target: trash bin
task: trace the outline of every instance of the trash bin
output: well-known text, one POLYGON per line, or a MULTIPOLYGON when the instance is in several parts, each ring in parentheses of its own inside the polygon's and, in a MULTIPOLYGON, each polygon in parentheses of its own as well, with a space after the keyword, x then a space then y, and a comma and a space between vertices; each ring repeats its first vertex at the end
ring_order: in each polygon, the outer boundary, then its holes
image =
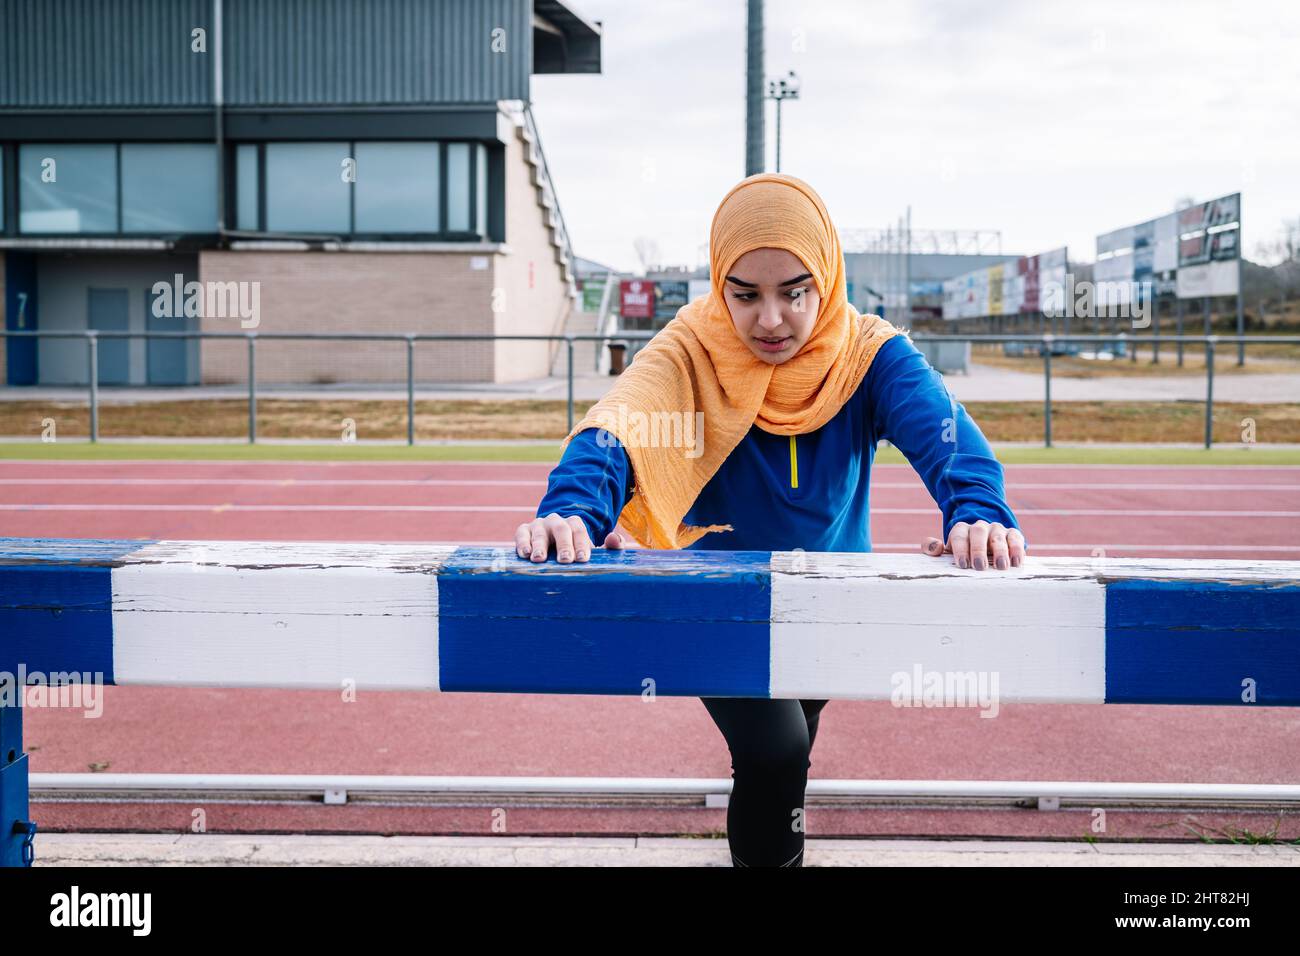
POLYGON ((623 342, 611 342, 607 345, 610 351, 610 375, 620 375, 624 370, 627 344, 623 342))

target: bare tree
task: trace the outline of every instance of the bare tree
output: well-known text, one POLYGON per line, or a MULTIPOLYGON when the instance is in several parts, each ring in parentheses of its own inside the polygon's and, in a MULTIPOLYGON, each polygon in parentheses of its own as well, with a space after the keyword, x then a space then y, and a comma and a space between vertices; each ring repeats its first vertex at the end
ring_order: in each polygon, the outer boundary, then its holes
POLYGON ((641 236, 635 239, 633 243, 635 253, 644 272, 650 272, 660 264, 660 254, 657 242, 649 237, 641 236))
POLYGON ((1300 261, 1300 216, 1293 219, 1284 220, 1282 230, 1283 236, 1282 243, 1285 255, 1285 261, 1291 263, 1300 261))

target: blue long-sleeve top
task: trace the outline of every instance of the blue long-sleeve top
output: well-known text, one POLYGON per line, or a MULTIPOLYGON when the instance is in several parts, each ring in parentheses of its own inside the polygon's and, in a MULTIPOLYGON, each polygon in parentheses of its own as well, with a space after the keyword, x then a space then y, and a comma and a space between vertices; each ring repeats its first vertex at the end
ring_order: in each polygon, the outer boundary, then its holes
MULTIPOLYGON (((731 524, 735 530, 708 533, 689 546, 694 549, 745 550, 870 551, 869 478, 877 442, 884 438, 900 450, 920 476, 942 513, 942 541, 956 522, 997 521, 1007 528, 1020 527, 1005 499, 1003 471, 982 432, 948 390, 942 378, 909 339, 899 334, 884 342, 854 396, 821 429, 795 436, 773 435, 754 426, 720 466, 682 520, 688 525, 731 524)), ((614 435, 593 426, 576 434, 552 473, 536 515, 582 516, 595 547, 602 547, 632 493, 633 473, 626 450, 614 435)))

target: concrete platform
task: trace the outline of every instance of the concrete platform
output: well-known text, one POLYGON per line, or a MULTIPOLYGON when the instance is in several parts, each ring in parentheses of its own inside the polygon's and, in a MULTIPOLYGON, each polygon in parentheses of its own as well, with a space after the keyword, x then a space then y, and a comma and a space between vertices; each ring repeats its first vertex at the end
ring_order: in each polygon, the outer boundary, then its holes
MULTIPOLYGON (((36 866, 338 866, 361 865, 400 866, 730 866, 727 844, 724 839, 639 838, 287 836, 281 835, 48 833, 36 837, 36 866)), ((1149 866, 1221 867, 1234 866, 1300 867, 1300 847, 1289 845, 1158 844, 1003 841, 847 840, 809 838, 804 865, 868 867, 933 866, 1116 867, 1149 866)))

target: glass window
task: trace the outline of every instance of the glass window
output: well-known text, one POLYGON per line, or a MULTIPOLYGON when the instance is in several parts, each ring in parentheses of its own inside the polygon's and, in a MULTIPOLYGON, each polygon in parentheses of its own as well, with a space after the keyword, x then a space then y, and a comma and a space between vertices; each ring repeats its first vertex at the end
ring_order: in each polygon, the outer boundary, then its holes
POLYGON ((356 144, 357 174, 355 189, 355 230, 359 233, 439 233, 439 152, 437 143, 423 142, 382 142, 356 144))
POLYGON ((258 148, 256 144, 239 144, 236 149, 236 229, 254 231, 259 230, 259 194, 260 186, 258 166, 258 148))
POLYGON ((487 167, 486 163, 487 153, 486 146, 482 144, 476 144, 477 160, 476 205, 475 231, 481 236, 487 236, 487 167))
POLYGON ((19 183, 19 231, 26 233, 114 233, 118 232, 117 151, 115 144, 24 144, 19 147, 18 173, 19 183))
POLYGON ((266 228, 271 231, 322 233, 336 234, 350 232, 350 176, 346 178, 349 144, 345 142, 322 143, 271 143, 266 145, 266 228))
POLYGON ((122 144, 121 153, 122 233, 215 233, 217 223, 216 154, 214 145, 202 143, 176 144, 122 144))
POLYGON ((447 170, 448 182, 447 187, 448 205, 447 230, 451 232, 467 232, 471 229, 470 218, 471 203, 470 184, 470 143, 450 143, 447 147, 447 170))

